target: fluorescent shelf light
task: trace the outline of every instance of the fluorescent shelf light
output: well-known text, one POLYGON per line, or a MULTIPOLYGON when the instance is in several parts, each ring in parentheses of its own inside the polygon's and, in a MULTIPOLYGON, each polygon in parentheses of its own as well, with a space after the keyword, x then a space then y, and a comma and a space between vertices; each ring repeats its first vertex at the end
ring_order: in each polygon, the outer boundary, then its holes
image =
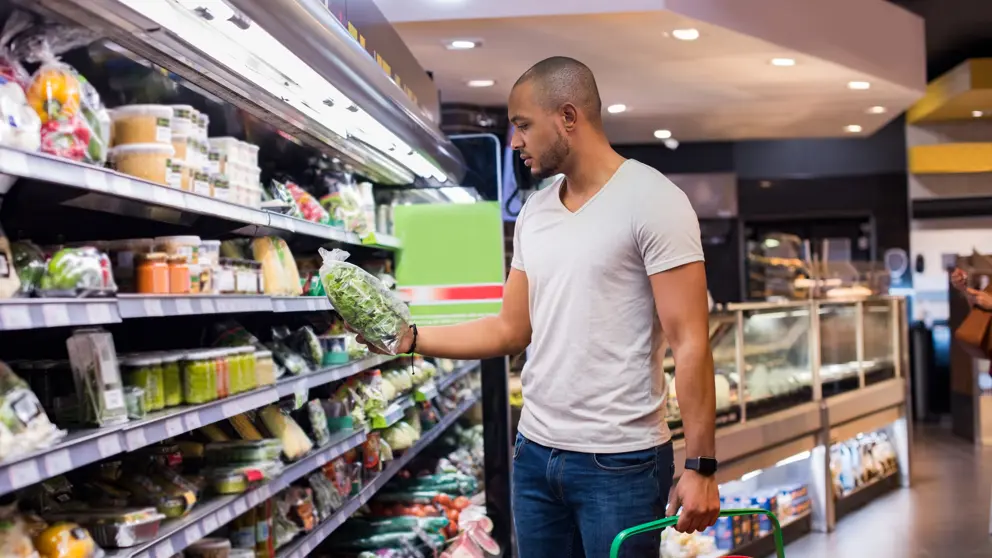
POLYGON ((478 202, 477 198, 470 193, 465 188, 459 187, 443 187, 438 189, 447 199, 453 203, 464 204, 470 204, 478 202))
POLYGON ((972 117, 976 118, 980 118, 984 115, 983 111, 982 111, 974 110, 976 111, 972 111, 972 117))
POLYGON ((862 131, 862 127, 860 125, 852 124, 853 125, 848 125, 844 127, 844 131, 848 133, 859 133, 862 131))
POLYGON ((626 105, 622 104, 615 104, 607 106, 607 112, 611 114, 617 114, 625 112, 627 109, 626 105))
POLYGON ((777 467, 786 465, 802 461, 809 459, 811 455, 811 451, 805 451, 790 457, 777 462, 775 466, 777 467))
POLYGON ((866 111, 870 114, 883 114, 887 112, 887 111, 886 107, 882 106, 872 106, 866 111))
POLYGON ((701 36, 698 30, 694 28, 688 28, 686 29, 677 29, 672 31, 672 36, 678 40, 687 41, 692 41, 696 40, 701 36))
POLYGON ((469 40, 454 40, 447 43, 447 48, 450 50, 468 50, 473 49, 479 46, 477 42, 469 40))
POLYGON ((757 470, 744 474, 740 479, 741 482, 747 481, 758 476, 762 474, 763 470, 757 470))

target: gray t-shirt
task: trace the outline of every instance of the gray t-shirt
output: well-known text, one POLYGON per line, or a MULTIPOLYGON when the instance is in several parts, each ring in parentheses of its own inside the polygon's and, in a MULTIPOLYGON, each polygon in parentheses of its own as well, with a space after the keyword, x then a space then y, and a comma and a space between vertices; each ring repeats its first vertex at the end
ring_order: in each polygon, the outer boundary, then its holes
POLYGON ((522 374, 524 406, 518 430, 533 442, 563 450, 593 453, 615 453, 643 450, 666 442, 671 438, 665 418, 667 387, 661 364, 665 347, 648 276, 703 259, 698 220, 685 194, 661 173, 635 160, 626 160, 607 184, 574 214, 560 200, 561 180, 529 197, 516 222, 512 266, 526 273, 529 284, 529 308, 533 332, 530 354, 522 374))

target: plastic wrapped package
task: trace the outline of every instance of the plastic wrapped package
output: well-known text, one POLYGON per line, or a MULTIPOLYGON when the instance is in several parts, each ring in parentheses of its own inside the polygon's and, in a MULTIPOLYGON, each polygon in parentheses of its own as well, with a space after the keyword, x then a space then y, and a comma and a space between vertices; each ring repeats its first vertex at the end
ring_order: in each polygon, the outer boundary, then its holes
POLYGON ((289 461, 294 461, 300 458, 313 449, 313 443, 306 435, 302 428, 277 406, 270 405, 260 410, 259 415, 266 429, 282 441, 284 454, 289 461))
POLYGON ((266 192, 271 199, 276 202, 280 202, 286 209, 286 215, 301 219, 305 219, 301 209, 297 204, 293 196, 289 191, 284 183, 274 180, 270 184, 269 188, 266 192))
POLYGON ((23 454, 33 450, 50 446, 63 437, 66 433, 56 428, 48 418, 38 399, 25 381, 20 378, 4 363, 0 361, 0 460, 23 454))
POLYGON ((310 326, 303 326, 293 333, 289 340, 291 347, 297 352, 307 359, 310 364, 315 367, 322 367, 324 353, 320 341, 310 326))
POLYGON ((7 558, 38 558, 37 553, 32 542, 28 528, 23 518, 18 511, 16 499, 11 498, 0 505, 0 556, 7 558))
MULTIPOLYGON (((11 244, 10 248, 13 266, 16 271, 20 284, 20 294, 30 297, 39 287, 47 268, 44 254, 38 246, 29 241, 20 241, 11 244)), ((3 295, 2 288, 0 288, 0 299, 3 295)), ((4 241, 0 240, 0 246, 4 241)))
POLYGON ((111 334, 99 328, 77 330, 67 341, 68 354, 76 386, 76 394, 80 407, 80 418, 84 423, 103 426, 127 422, 127 411, 123 393, 123 388, 111 334))
POLYGON ((27 99, 21 85, 12 81, 2 82, 4 78, 0 77, 0 144, 26 151, 37 151, 41 145, 41 119, 32 107, 28 104, 27 99))
POLYGON ((301 284, 299 272, 293 255, 285 241, 277 237, 265 237, 254 239, 251 243, 253 258, 261 264, 264 283, 265 294, 274 295, 299 296, 301 292, 301 284))
POLYGON ((48 527, 34 537, 34 546, 43 558, 101 558, 104 554, 87 531, 87 530, 74 523, 57 523, 48 527))
POLYGON ((303 218, 309 221, 324 224, 330 226, 332 223, 330 215, 312 195, 296 184, 289 182, 285 186, 302 213, 303 218))
POLYGON ((114 281, 109 256, 91 247, 65 248, 55 253, 49 261, 40 286, 40 295, 50 297, 74 297, 107 296, 117 292, 117 287, 114 281))
POLYGON ((360 268, 344 261, 350 254, 338 249, 327 251, 321 248, 319 252, 323 261, 319 274, 325 291, 333 306, 349 326, 363 337, 367 343, 388 354, 396 355, 402 338, 409 330, 411 319, 409 308, 374 277, 360 268))
POLYGON ((2 227, 0 227, 0 299, 13 297, 21 288, 21 283, 9 240, 4 234, 2 227))

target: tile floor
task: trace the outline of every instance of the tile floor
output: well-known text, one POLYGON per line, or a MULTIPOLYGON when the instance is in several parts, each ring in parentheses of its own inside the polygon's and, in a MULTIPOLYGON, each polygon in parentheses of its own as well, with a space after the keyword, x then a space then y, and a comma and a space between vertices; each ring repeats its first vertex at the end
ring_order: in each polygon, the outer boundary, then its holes
POLYGON ((989 534, 990 498, 992 494, 992 448, 979 448, 951 435, 948 428, 927 425, 917 427, 914 440, 913 488, 893 491, 842 518, 835 533, 826 534, 808 534, 787 547, 786 556, 793 558, 992 558, 992 538, 989 534))

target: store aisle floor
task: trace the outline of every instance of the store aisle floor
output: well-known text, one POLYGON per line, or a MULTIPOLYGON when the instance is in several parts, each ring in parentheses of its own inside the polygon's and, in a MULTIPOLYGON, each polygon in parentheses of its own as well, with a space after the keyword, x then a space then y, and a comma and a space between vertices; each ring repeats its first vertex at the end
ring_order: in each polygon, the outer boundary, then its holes
POLYGON ((913 488, 895 490, 841 519, 835 532, 830 534, 809 534, 787 547, 786 556, 793 558, 950 558, 992 557, 992 539, 989 535, 989 511, 992 486, 992 448, 980 449, 950 434, 949 428, 937 426, 922 426, 915 429, 913 488))

